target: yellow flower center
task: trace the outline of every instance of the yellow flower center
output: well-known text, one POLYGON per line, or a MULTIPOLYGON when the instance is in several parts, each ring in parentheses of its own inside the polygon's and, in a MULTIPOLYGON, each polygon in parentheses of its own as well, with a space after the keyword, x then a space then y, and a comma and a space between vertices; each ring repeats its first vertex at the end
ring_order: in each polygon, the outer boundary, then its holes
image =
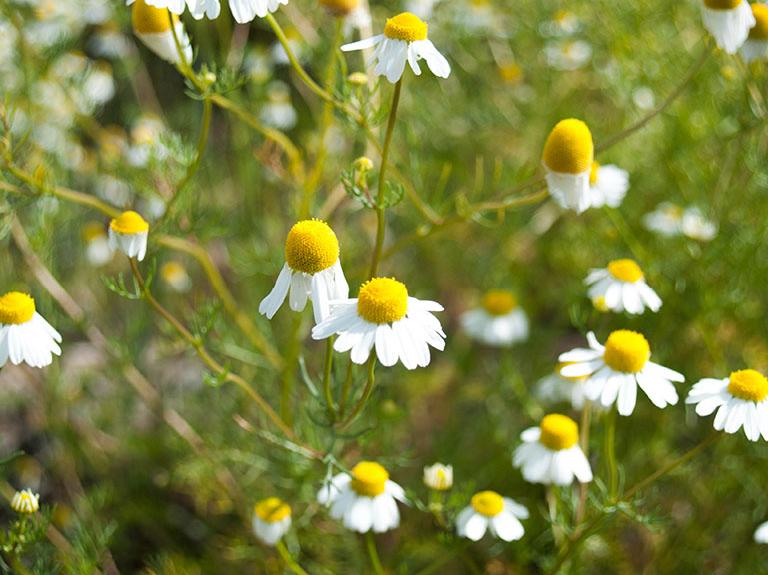
POLYGON ((392 18, 387 19, 384 30, 384 34, 387 38, 401 40, 409 42, 424 40, 427 38, 428 24, 413 14, 408 12, 404 12, 392 18))
POLYGON ((514 295, 510 292, 506 290, 489 290, 483 297, 481 303, 483 309, 491 315, 498 316, 505 315, 517 307, 518 303, 514 295))
POLYGON ((600 166, 599 162, 593 161, 591 166, 590 173, 590 180, 589 178, 590 185, 594 186, 597 182, 598 178, 598 173, 600 166))
POLYGON ((616 279, 622 282, 633 283, 642 279, 643 279, 644 275, 641 269, 635 261, 631 259, 618 259, 610 262, 607 267, 610 274, 616 279))
POLYGON ((543 154, 543 161, 550 170, 561 173, 578 174, 591 170, 594 156, 594 147, 590 130, 584 122, 576 119, 567 119, 559 122, 549 135, 545 144, 543 154))
POLYGON ((737 7, 743 0, 704 0, 704 4, 709 8, 715 10, 731 10, 737 7))
POLYGON ((592 299, 592 303, 595 309, 600 312, 604 313, 610 310, 609 309, 606 303, 604 296, 598 296, 592 299))
POLYGON ((375 497, 385 492, 385 483, 389 480, 389 475, 385 468, 376 462, 366 461, 360 461, 351 471, 352 478, 351 485, 352 489, 359 495, 369 497, 375 497))
POLYGON ((33 316, 35 312, 35 306, 34 299, 30 296, 21 292, 11 291, 0 297, 0 324, 22 324, 28 322, 33 316))
POLYGON ((340 249, 336 235, 330 227, 324 222, 316 219, 300 221, 293 226, 289 232, 285 245, 285 255, 287 263, 291 269, 309 274, 315 274, 332 266, 339 258, 340 249))
POLYGON ((475 511, 487 517, 493 517, 499 514, 504 509, 504 502, 502 497, 494 491, 487 490, 476 493, 471 499, 471 505, 475 511))
POLYGON ((650 356, 650 347, 648 342, 642 334, 628 330, 617 330, 610 334, 605 345, 604 362, 615 371, 627 373, 636 373, 642 370, 650 356))
POLYGON ((114 232, 125 235, 137 234, 149 231, 149 225, 136 211, 126 211, 117 218, 111 220, 110 227, 114 232))
POLYGON ((540 443, 551 450, 557 451, 571 448, 577 443, 579 438, 578 427, 575 421, 565 415, 557 414, 549 414, 542 419, 540 425, 540 443))
POLYGON ((103 225, 97 222, 90 222, 83 226, 82 232, 82 238, 87 242, 89 242, 106 236, 103 225))
POLYGON ((357 8, 360 0, 320 0, 320 4, 326 8, 330 12, 334 15, 341 16, 347 15, 357 8))
POLYGON ((754 27, 750 29, 749 38, 757 40, 768 40, 768 5, 763 3, 753 3, 751 6, 756 23, 754 27))
POLYGON ((358 314, 368 322, 377 324, 390 323, 403 319, 407 311, 408 293, 406 286, 393 278, 374 278, 365 283, 360 289, 358 297, 358 314))
POLYGON ((436 471, 436 478, 437 480, 435 485, 436 489, 440 490, 444 490, 448 488, 448 480, 446 472, 444 468, 438 468, 436 471))
POLYGON ((575 362, 562 362, 557 364, 555 371, 560 377, 564 379, 573 383, 581 382, 586 380, 590 376, 584 375, 586 376, 565 376, 560 373, 563 368, 569 365, 573 365, 575 362))
POLYGON ((146 4, 145 0, 136 0, 132 9, 132 25, 135 32, 141 34, 155 34, 169 31, 171 27, 170 24, 172 17, 174 24, 178 21, 178 16, 171 14, 169 18, 169 11, 166 9, 161 9, 150 6, 146 4))
POLYGON ((275 523, 281 521, 286 518, 291 516, 291 509, 289 505, 277 497, 270 497, 258 502, 254 508, 254 512, 258 518, 267 523, 275 523))
POLYGON ((768 397, 768 381, 765 376, 753 369, 745 369, 731 373, 729 377, 728 392, 733 396, 745 400, 759 402, 768 397))

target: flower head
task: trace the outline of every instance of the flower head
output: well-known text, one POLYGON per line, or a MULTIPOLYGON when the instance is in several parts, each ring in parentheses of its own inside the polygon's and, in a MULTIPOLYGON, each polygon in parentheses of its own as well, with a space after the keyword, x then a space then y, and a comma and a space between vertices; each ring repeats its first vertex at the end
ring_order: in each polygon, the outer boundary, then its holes
POLYGON ((489 528, 493 535, 507 542, 520 539, 524 534, 524 529, 520 521, 529 517, 528 509, 511 499, 503 497, 494 491, 486 490, 477 493, 472 496, 470 504, 461 511, 456 520, 457 535, 476 541, 480 540, 489 528))
POLYGON ((59 344, 62 340, 61 336, 36 310, 34 299, 30 295, 20 292, 12 291, 0 296, 0 367, 4 366, 9 359, 13 365, 24 363, 32 367, 44 367, 52 363, 53 355, 61 355, 61 349, 59 344))
POLYGON ((267 545, 274 546, 290 528, 292 511, 289 505, 277 497, 269 497, 258 502, 254 507, 253 524, 253 531, 257 538, 267 545))
POLYGON ((593 161, 590 171, 589 185, 590 193, 590 207, 597 208, 605 206, 615 208, 620 206, 629 188, 629 174, 624 170, 614 165, 602 165, 597 162, 593 161))
POLYGON ((526 314, 519 306, 518 300, 513 293, 507 290, 495 289, 485 293, 480 302, 480 306, 464 313, 461 317, 462 326, 472 338, 491 346, 505 347, 527 339, 528 335, 528 320, 526 314))
POLYGON ((453 469, 451 465, 444 465, 440 463, 436 463, 430 466, 425 466, 423 472, 423 483, 429 488, 438 491, 444 491, 450 489, 453 484, 453 469))
POLYGON ((336 16, 345 16, 351 13, 358 8, 359 0, 319 0, 320 4, 328 10, 332 14, 336 16))
POLYGON ((181 60, 174 36, 174 30, 187 62, 192 61, 192 50, 190 42, 185 30, 176 13, 170 13, 166 8, 168 2, 164 0, 134 0, 132 11, 132 24, 134 32, 144 45, 157 55, 170 63, 177 63, 181 60))
POLYGON ((39 494, 34 493, 31 489, 24 489, 15 493, 11 501, 11 508, 16 512, 22 514, 31 514, 36 513, 39 509, 39 494))
POLYGON ((609 262, 606 268, 596 269, 591 270, 584 283, 589 286, 588 297, 594 301, 601 301, 605 309, 620 313, 625 311, 631 314, 641 314, 647 308, 654 312, 658 311, 661 305, 661 300, 653 289, 649 287, 645 280, 645 276, 641 268, 634 260, 624 258, 609 262))
POLYGON ((594 147, 591 133, 588 127, 583 121, 571 118, 558 122, 549 135, 545 143, 542 159, 545 168, 548 187, 551 195, 563 208, 575 210, 579 213, 590 207, 589 183, 594 157, 594 147))
POLYGON ((706 29, 711 33, 719 47, 729 54, 734 54, 747 39, 751 28, 756 24, 752 9, 746 0, 703 0, 702 13, 703 22, 706 29))
POLYGON ((755 20, 755 25, 751 28, 747 39, 741 47, 741 55, 747 63, 757 60, 768 60, 768 4, 762 3, 753 3, 751 6, 752 13, 755 20))
POLYGON ((118 217, 111 220, 109 228, 109 240, 112 248, 121 250, 130 258, 136 257, 141 262, 146 254, 149 225, 139 213, 130 210, 124 212, 118 217))

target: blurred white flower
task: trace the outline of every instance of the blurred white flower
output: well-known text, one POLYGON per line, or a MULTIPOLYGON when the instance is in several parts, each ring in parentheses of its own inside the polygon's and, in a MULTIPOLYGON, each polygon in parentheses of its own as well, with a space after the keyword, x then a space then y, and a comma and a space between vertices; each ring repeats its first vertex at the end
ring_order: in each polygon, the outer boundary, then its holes
POLYGON ((431 16, 434 8, 441 0, 407 0, 405 5, 406 11, 411 13, 422 19, 429 19, 431 16))
POLYGON ((653 109, 655 105, 655 95, 652 89, 646 86, 641 86, 634 90, 632 95, 633 103, 640 109, 645 111, 653 109))
POLYGON ((29 295, 19 292, 12 291, 4 294, 0 299, 0 367, 4 366, 9 360, 14 365, 25 363, 31 367, 41 368, 50 365, 53 360, 53 355, 61 355, 61 349, 59 344, 63 340, 61 336, 36 310, 34 299, 29 295))
POLYGON ((444 465, 440 463, 436 463, 430 466, 425 466, 423 470, 423 482, 428 488, 439 491, 444 491, 450 489, 453 484, 453 469, 451 465, 444 465))
POLYGON ((764 544, 768 543, 768 520, 758 526, 754 533, 754 538, 755 542, 760 544, 764 544))
POLYGON ((599 299, 607 309, 619 313, 625 311, 631 314, 642 314, 647 308, 654 312, 658 311, 662 304, 661 300, 653 289, 646 283, 643 271, 635 261, 630 259, 621 259, 610 261, 606 268, 592 269, 585 280, 585 284, 589 286, 587 295, 593 300, 599 299))
POLYGON ((252 523, 253 532, 258 539, 266 545, 273 546, 282 538, 289 529, 291 525, 291 509, 289 505, 277 497, 271 497, 260 501, 255 505, 252 523))
POLYGON ((292 104, 288 87, 282 81, 273 81, 268 88, 268 102, 263 105, 259 114, 262 121, 267 125, 283 130, 288 130, 292 128, 296 125, 298 119, 298 115, 292 104))
POLYGON ((164 263, 160 269, 160 276, 165 284, 175 291, 180 293, 184 293, 189 291, 192 285, 192 281, 184 266, 178 261, 173 260, 164 263))
POLYGON ((91 266, 100 267, 110 262, 113 258, 113 251, 109 241, 107 233, 102 225, 97 222, 90 222, 83 227, 82 236, 86 244, 86 258, 91 266))
POLYGON ((592 48, 588 42, 581 40, 551 41, 545 46, 544 53, 548 63, 552 67, 558 70, 567 71, 574 71, 584 66, 590 61, 592 54, 592 48))
POLYGON ((520 521, 529 517, 527 508, 511 499, 505 498, 493 491, 481 491, 472 496, 470 505, 464 508, 457 517, 456 521, 457 535, 475 541, 481 540, 489 528, 493 535, 504 541, 508 542, 520 539, 524 534, 524 529, 520 521))
POLYGON ((586 396, 586 376, 576 377, 566 377, 560 374, 560 371, 565 364, 559 362, 553 372, 538 381, 536 387, 536 394, 539 399, 545 402, 552 403, 563 401, 569 402, 574 409, 581 410, 585 405, 588 400, 586 396))
POLYGON ((483 296, 480 307, 465 312, 461 317, 462 326, 472 338, 488 345, 506 347, 518 342, 525 341, 528 337, 528 320, 524 311, 520 308, 516 297, 510 292, 506 290, 490 290, 483 296))
POLYGON ((719 47, 729 54, 735 54, 748 37, 749 31, 756 23, 749 3, 745 0, 703 0, 702 15, 704 27, 711 33, 719 47))
POLYGON ((606 205, 612 208, 616 208, 620 206, 629 188, 629 176, 628 172, 614 165, 602 165, 596 162, 593 162, 590 173, 590 206, 594 208, 598 208, 606 205))
POLYGON ((748 63, 757 60, 768 60, 768 5, 761 3, 752 3, 751 8, 756 24, 750 31, 747 39, 741 47, 741 54, 744 60, 748 63))
POLYGON ((670 202, 663 202, 657 206, 655 210, 643 216, 643 222, 646 228, 665 237, 684 235, 692 239, 703 241, 711 241, 717 234, 717 224, 704 217, 700 210, 696 207, 683 208, 670 202))

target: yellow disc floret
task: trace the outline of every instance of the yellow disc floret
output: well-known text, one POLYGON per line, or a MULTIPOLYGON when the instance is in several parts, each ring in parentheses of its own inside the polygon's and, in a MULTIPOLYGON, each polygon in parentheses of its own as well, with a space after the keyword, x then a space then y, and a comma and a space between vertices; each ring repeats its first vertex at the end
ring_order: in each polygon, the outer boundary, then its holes
POLYGON ((391 323, 401 319, 407 314, 408 294, 406 286, 393 278, 374 278, 365 283, 360 289, 358 297, 358 314, 368 322, 378 324, 391 323))
POLYGON ((594 156, 594 148, 591 133, 587 125, 582 121, 575 119, 567 119, 559 122, 550 133, 544 146, 543 157, 544 164, 551 170, 555 172, 573 174, 583 173, 591 170, 594 156))
POLYGON ((607 267, 610 274, 616 279, 622 282, 633 283, 643 279, 644 275, 638 264, 633 259, 618 259, 610 262, 607 267))
POLYGON ((759 402, 764 400, 768 395, 768 380, 758 371, 751 369, 745 369, 731 373, 729 377, 728 392, 735 397, 745 400, 759 402))
POLYGON ((556 451, 572 448, 577 442, 579 437, 578 427, 575 421, 565 415, 557 414, 549 414, 542 419, 540 425, 540 443, 551 450, 556 451))
POLYGON ((709 8, 715 10, 731 10, 736 8, 744 0, 704 0, 704 4, 709 8))
POLYGON ((755 40, 768 40, 768 4, 760 3, 755 3, 751 5, 753 15, 756 22, 755 26, 750 29, 749 38, 755 40))
POLYGON ((428 24, 413 14, 408 12, 404 12, 392 18, 387 19, 384 30, 384 34, 387 38, 413 42, 427 39, 428 24))
POLYGON ((283 520, 291 515, 291 509, 289 505, 277 497, 270 497, 260 501, 255 505, 254 510, 255 515, 264 522, 271 523, 275 523, 283 520))
POLYGON ((648 342, 642 334, 628 330, 617 330, 610 334, 605 345, 604 362, 615 371, 627 373, 636 373, 641 371, 650 357, 650 347, 648 342))
POLYGON ((331 14, 338 16, 344 16, 349 14, 358 7, 359 0, 320 0, 320 4, 326 8, 331 14))
POLYGON ((501 513, 504 507, 504 502, 502 497, 494 491, 487 490, 476 493, 471 499, 471 505, 475 511, 487 517, 493 517, 501 513))
POLYGON ((491 315, 498 316, 506 315, 518 306, 517 298, 510 292, 506 290, 489 290, 483 297, 481 303, 484 310, 491 315))
POLYGON ((600 164, 593 160, 590 170, 590 180, 589 178, 590 185, 594 186, 597 182, 598 178, 598 172, 600 168, 600 164))
POLYGON ((31 320, 35 312, 35 306, 34 299, 30 296, 20 292, 13 291, 5 294, 0 298, 0 324, 22 324, 31 320))
POLYGON ((171 28, 170 23, 172 17, 175 24, 178 20, 178 16, 172 14, 166 9, 157 8, 150 6, 143 0, 136 0, 132 9, 132 22, 133 30, 139 34, 154 34, 168 32, 171 28))
POLYGON ((143 219, 141 215, 134 211, 126 211, 117 218, 111 220, 110 227, 114 232, 125 235, 129 235, 143 233, 149 231, 149 224, 143 219))
POLYGON ((314 274, 331 267, 339 258, 339 244, 336 236, 332 229, 324 222, 316 219, 300 221, 293 226, 288 234, 285 245, 285 253, 286 261, 291 269, 309 274, 314 274))
POLYGON ((359 495, 369 497, 375 497, 385 492, 386 483, 389 479, 389 475, 385 468, 376 462, 366 461, 362 461, 355 465, 351 472, 352 479, 351 484, 352 489, 359 495))

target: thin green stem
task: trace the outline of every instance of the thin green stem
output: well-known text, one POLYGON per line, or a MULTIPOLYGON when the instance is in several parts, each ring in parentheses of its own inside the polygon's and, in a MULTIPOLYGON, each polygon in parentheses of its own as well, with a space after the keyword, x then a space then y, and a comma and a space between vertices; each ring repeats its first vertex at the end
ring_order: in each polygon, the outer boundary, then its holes
POLYGON ((609 490, 609 495, 611 500, 616 499, 618 492, 618 471, 615 450, 615 440, 616 414, 615 410, 611 409, 605 414, 604 445, 604 456, 608 470, 609 482, 608 480, 609 490))
POLYGON ((365 536, 366 540, 366 545, 372 568, 376 575, 385 575, 385 572, 379 557, 374 536, 373 531, 368 531, 365 536))
POLYGON ((292 556, 284 542, 281 540, 275 545, 276 549, 290 571, 297 575, 308 575, 308 572, 304 570, 292 556))
POLYGON ((376 202, 377 220, 377 231, 372 262, 369 274, 371 278, 375 277, 377 273, 383 247, 385 234, 385 198, 386 182, 385 178, 387 162, 399 104, 402 86, 402 76, 395 85, 392 102, 389 114, 382 153, 378 182, 378 186, 376 202))
POLYGON ((352 410, 349 416, 338 425, 338 429, 343 429, 349 426, 363 410, 367 402, 371 395, 375 385, 375 374, 376 356, 372 353, 368 363, 368 375, 366 383, 361 396, 357 403, 352 410))
MULTIPOLYGON (((581 414, 579 444, 586 458, 589 459, 589 440, 591 412, 591 402, 585 399, 581 414)), ((589 483, 579 483, 579 498, 575 516, 575 526, 579 525, 583 520, 586 509, 586 504, 588 495, 589 483)))
POLYGON ((323 386, 328 414, 331 423, 335 422, 336 418, 336 413, 331 386, 333 361, 333 337, 329 337, 326 341, 326 349, 324 363, 324 369, 323 386))
POLYGON ((341 391, 339 403, 339 417, 344 417, 346 406, 353 377, 353 364, 350 358, 347 366, 347 370, 341 391))

